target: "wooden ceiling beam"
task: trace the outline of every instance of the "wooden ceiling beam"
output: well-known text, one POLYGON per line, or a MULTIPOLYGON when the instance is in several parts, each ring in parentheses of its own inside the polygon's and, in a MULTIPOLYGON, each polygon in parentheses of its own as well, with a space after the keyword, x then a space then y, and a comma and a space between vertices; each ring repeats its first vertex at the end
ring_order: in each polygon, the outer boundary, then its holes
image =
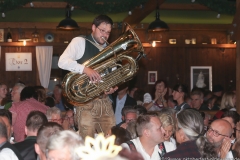
MULTIPOLYGON (((153 11, 156 9, 156 0, 147 0, 149 1, 145 3, 147 4, 144 4, 143 8, 137 8, 132 11, 132 15, 129 15, 122 21, 125 22, 129 24, 133 27, 134 27, 138 24, 153 11)), ((162 3, 163 5, 164 0, 158 0, 158 4, 161 6, 162 3)))
MULTIPOLYGON (((160 5, 160 10, 210 10, 209 8, 203 5, 194 3, 185 4, 179 3, 162 3, 164 4, 160 5)), ((34 6, 34 8, 65 8, 67 4, 66 2, 39 2, 33 1, 35 2, 32 2, 34 6)), ((30 3, 29 3, 25 5, 24 8, 31 8, 31 7, 30 3)), ((156 2, 155 3, 156 5, 156 2)))
POLYGON ((31 7, 30 3, 27 4, 23 7, 26 8, 66 8, 67 3, 65 2, 34 2, 36 1, 32 2, 34 6, 35 7, 31 7))
POLYGON ((160 5, 160 10, 210 10, 209 8, 203 5, 194 3, 195 4, 189 3, 189 4, 173 3, 162 3, 164 4, 160 5))

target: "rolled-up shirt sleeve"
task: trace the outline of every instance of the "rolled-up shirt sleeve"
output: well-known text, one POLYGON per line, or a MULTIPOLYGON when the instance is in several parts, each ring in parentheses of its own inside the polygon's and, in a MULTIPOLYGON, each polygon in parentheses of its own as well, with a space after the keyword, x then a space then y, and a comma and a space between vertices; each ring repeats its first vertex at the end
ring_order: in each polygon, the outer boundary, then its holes
POLYGON ((80 37, 73 38, 71 42, 60 57, 58 62, 58 66, 62 69, 82 74, 84 69, 84 65, 77 63, 77 61, 75 61, 79 59, 83 56, 85 49, 85 39, 80 37))

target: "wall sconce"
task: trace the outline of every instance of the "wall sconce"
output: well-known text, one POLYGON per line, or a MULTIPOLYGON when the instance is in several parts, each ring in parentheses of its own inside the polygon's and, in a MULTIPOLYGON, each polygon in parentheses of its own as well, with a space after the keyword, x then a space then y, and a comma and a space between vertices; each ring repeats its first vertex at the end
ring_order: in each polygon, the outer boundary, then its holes
POLYGON ((156 47, 156 43, 161 43, 161 41, 153 40, 155 41, 152 41, 151 45, 152 43, 152 47, 156 47))
POLYGON ((23 46, 26 46, 26 42, 28 41, 32 41, 30 40, 32 39, 25 37, 25 33, 26 32, 22 31, 21 27, 19 30, 19 37, 18 41, 22 41, 23 42, 23 46))

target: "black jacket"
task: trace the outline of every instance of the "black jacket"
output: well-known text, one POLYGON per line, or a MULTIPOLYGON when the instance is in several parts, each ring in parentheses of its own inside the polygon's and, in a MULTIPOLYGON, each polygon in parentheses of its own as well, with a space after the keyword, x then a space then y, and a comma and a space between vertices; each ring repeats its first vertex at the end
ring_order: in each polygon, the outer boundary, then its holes
POLYGON ((24 140, 24 141, 16 143, 15 145, 14 143, 14 147, 16 147, 18 151, 19 151, 21 155, 24 159, 25 160, 36 160, 37 158, 37 154, 36 154, 34 145, 36 142, 36 137, 34 136, 30 136, 28 137, 24 140))

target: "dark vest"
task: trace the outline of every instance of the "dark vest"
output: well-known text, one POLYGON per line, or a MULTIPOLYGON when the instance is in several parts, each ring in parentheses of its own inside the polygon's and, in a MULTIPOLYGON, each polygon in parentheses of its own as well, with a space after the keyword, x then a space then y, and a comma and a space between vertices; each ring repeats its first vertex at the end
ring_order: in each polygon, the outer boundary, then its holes
POLYGON ((100 52, 98 48, 88 41, 89 40, 93 42, 94 44, 95 42, 92 37, 93 36, 89 35, 84 38, 88 39, 85 43, 85 50, 83 56, 81 57, 82 58, 76 61, 80 64, 83 64, 84 62, 98 54, 100 52))
POLYGON ((23 160, 23 159, 18 150, 11 144, 7 141, 1 148, 0 146, 0 151, 5 148, 8 148, 12 150, 18 158, 19 160, 23 160))
MULTIPOLYGON (((98 48, 89 42, 90 41, 84 40, 86 41, 85 44, 85 50, 83 55, 79 60, 78 58, 77 63, 82 64, 89 59, 93 57, 99 53, 100 52, 98 48)), ((95 42, 92 37, 91 34, 85 37, 85 38, 93 42, 94 44, 95 42)), ((70 72, 67 70, 63 70, 62 68, 62 78, 64 78, 64 76, 68 73, 70 72)))

